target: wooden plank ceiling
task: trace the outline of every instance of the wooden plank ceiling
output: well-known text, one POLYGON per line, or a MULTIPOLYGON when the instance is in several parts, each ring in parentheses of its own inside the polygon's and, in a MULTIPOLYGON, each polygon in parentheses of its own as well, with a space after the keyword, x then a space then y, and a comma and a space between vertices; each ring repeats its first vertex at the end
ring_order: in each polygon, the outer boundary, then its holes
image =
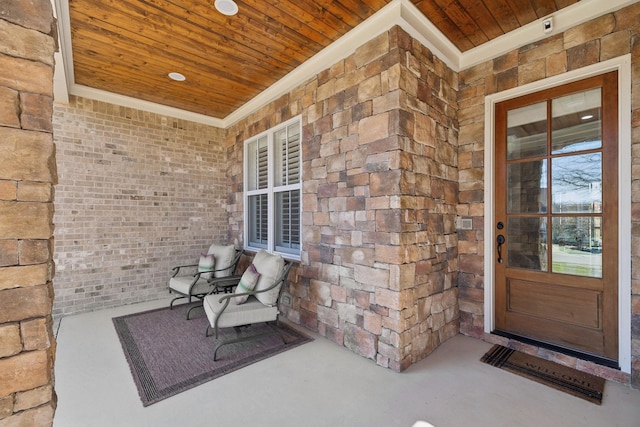
MULTIPOLYGON (((239 14, 229 17, 221 14, 213 7, 213 0, 69 0, 75 83, 93 88, 173 107, 217 118, 224 118, 390 2, 386 0, 238 0, 239 14), (186 82, 177 82, 167 78, 168 72, 179 72, 186 76, 186 82)), ((463 52, 579 1, 575 0, 412 0, 418 9, 463 52)))

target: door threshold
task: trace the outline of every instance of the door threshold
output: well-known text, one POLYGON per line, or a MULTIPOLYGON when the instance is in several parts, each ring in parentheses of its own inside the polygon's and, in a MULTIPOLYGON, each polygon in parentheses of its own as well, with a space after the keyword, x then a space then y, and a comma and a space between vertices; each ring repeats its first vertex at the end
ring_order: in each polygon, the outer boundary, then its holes
POLYGON ((542 341, 537 340, 519 335, 496 329, 491 332, 491 334, 515 340, 525 344, 532 345, 554 351, 563 354, 610 368, 621 370, 621 368, 618 361, 595 355, 560 346, 542 341))

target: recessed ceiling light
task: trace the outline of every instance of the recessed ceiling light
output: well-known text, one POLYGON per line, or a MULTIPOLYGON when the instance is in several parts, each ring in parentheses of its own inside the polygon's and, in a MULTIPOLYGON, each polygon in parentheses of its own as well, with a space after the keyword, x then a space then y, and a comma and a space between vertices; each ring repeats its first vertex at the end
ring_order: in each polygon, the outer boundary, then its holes
POLYGON ((215 0, 214 7, 221 13, 225 15, 230 16, 234 15, 238 13, 238 7, 234 0, 215 0))
POLYGON ((167 75, 173 80, 178 81, 185 81, 186 79, 186 78, 183 74, 176 72, 171 72, 167 75))
POLYGON ((588 120, 593 118, 593 115, 587 114, 589 115, 585 115, 581 117, 581 120, 588 120))

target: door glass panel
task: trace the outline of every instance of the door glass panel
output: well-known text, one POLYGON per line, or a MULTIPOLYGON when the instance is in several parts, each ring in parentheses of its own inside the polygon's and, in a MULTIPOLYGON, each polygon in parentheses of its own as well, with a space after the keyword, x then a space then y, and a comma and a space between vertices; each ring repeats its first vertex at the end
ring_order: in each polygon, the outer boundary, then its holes
POLYGON ((593 153, 580 155, 552 158, 552 213, 602 213, 602 153, 593 153))
POLYGON ((552 272, 576 275, 602 278, 602 217, 554 217, 552 235, 552 272))
POLYGON ((602 144, 601 119, 601 89, 597 88, 558 98, 552 101, 552 154, 558 154, 600 148, 602 144))
POLYGON ((547 111, 546 102, 535 104, 507 111, 507 159, 511 160, 532 157, 547 155, 547 111))
POLYGON ((507 166, 507 213, 547 213, 547 160, 537 160, 526 162, 512 163, 507 166))
POLYGON ((520 268, 542 271, 548 271, 547 244, 547 218, 516 217, 508 218, 507 247, 508 245, 507 267, 520 268))

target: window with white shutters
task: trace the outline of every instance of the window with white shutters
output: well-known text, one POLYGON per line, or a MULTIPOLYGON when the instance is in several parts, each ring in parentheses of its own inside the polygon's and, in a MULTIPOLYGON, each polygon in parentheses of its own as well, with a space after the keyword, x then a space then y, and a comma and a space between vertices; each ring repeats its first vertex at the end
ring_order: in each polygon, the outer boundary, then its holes
POLYGON ((301 184, 300 161, 301 125, 300 119, 296 118, 272 129, 245 143, 245 222, 246 248, 251 249, 264 249, 282 254, 291 258, 299 258, 301 246, 301 184))

